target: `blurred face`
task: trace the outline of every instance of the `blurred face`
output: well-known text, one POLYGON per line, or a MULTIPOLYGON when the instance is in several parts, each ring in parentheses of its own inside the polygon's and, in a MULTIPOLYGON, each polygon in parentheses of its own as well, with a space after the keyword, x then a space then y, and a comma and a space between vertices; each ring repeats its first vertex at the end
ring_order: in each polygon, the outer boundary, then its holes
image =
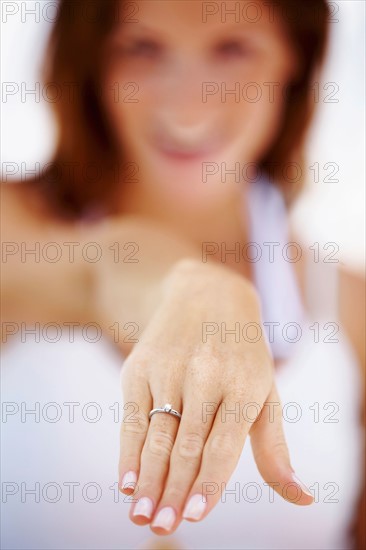
POLYGON ((183 208, 199 209, 214 206, 238 193, 240 182, 250 163, 256 163, 276 138, 282 118, 284 105, 283 90, 293 75, 296 63, 292 48, 278 15, 271 19, 268 5, 257 3, 261 11, 256 14, 249 9, 250 2, 201 2, 197 0, 140 0, 130 4, 129 11, 120 9, 125 21, 117 25, 106 46, 104 84, 104 98, 107 115, 116 135, 126 161, 138 163, 138 184, 143 191, 167 203, 173 201, 183 208), (236 5, 238 14, 228 14, 236 5))

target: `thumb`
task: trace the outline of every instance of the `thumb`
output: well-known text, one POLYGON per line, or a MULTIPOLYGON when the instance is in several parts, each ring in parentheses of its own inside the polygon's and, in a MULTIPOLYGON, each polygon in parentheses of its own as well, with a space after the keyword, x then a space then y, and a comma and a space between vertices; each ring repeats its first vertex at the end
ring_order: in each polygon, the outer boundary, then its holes
POLYGON ((286 500, 295 504, 302 505, 308 505, 313 503, 314 498, 309 489, 297 477, 291 465, 289 453, 284 434, 282 419, 282 405, 274 382, 272 388, 269 394, 260 414, 254 423, 249 433, 254 457, 259 471, 264 480, 281 496, 286 500))

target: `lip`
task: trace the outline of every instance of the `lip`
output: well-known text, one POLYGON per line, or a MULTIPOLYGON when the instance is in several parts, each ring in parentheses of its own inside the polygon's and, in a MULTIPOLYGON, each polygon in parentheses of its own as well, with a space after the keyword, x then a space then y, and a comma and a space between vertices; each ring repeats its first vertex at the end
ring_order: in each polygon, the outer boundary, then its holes
POLYGON ((202 161, 215 154, 219 149, 218 144, 213 145, 212 143, 205 147, 201 147, 196 149, 192 148, 182 148, 168 144, 164 143, 155 143, 154 146, 157 151, 166 158, 173 161, 187 162, 202 161))
POLYGON ((202 160, 207 157, 210 151, 204 151, 188 152, 180 151, 166 150, 159 148, 159 152, 165 157, 173 160, 185 162, 192 161, 198 161, 202 160))

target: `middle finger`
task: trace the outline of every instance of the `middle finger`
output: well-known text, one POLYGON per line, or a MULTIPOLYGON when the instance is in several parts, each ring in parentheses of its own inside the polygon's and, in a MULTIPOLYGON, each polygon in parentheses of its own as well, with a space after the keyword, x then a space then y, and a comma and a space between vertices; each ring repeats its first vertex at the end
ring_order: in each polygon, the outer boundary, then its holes
POLYGON ((185 412, 182 417, 177 436, 170 459, 170 468, 163 493, 150 528, 157 534, 170 534, 178 525, 181 519, 184 503, 193 483, 196 478, 200 468, 204 446, 212 427, 218 406, 216 402, 205 402, 205 396, 201 395, 202 399, 189 396, 184 405, 185 412))

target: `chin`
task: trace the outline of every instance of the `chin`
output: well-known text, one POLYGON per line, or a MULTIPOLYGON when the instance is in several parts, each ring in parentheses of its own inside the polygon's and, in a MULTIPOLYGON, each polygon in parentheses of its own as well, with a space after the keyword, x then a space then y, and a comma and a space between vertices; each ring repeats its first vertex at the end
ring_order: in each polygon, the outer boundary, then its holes
POLYGON ((160 193, 164 197, 167 204, 172 203, 181 210, 184 210, 192 212, 197 211, 210 211, 219 210, 226 203, 230 202, 237 193, 241 186, 239 183, 233 185, 219 181, 212 183, 202 183, 201 179, 197 179, 197 174, 187 174, 186 177, 180 173, 178 177, 167 178, 166 172, 162 178, 155 176, 154 180, 159 182, 160 193))

